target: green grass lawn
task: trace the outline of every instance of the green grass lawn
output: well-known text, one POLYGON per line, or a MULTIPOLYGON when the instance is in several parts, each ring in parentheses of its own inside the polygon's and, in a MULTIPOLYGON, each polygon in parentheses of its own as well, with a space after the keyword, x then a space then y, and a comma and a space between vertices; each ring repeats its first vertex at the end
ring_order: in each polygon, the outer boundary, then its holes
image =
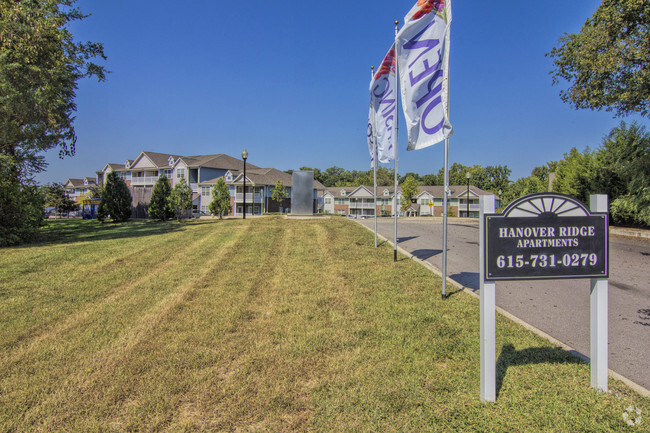
POLYGON ((504 318, 497 316, 498 402, 484 405, 479 399, 479 301, 461 292, 440 301, 440 279, 404 256, 395 264, 391 245, 374 248, 373 235, 357 224, 341 219, 293 220, 271 217, 261 219, 156 223, 100 224, 94 221, 49 221, 46 229, 47 243, 0 250, 0 432, 138 431, 188 432, 193 431, 255 432, 304 431, 334 432, 451 431, 499 432, 542 431, 569 432, 649 431, 650 400, 610 380, 611 394, 600 394, 589 388, 589 366, 504 318), (642 410, 643 421, 630 428, 622 416, 629 406, 642 410))

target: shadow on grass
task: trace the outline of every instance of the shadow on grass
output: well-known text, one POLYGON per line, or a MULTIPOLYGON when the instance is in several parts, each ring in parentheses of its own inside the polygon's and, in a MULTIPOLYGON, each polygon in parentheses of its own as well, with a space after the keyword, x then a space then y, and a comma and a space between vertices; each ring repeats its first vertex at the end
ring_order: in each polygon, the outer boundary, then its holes
MULTIPOLYGON (((463 289, 458 289, 451 291, 447 291, 446 296, 445 294, 444 299, 448 299, 459 293, 463 292, 463 289)), ((448 285, 447 287, 449 287, 448 285)))
POLYGON ((585 362, 575 355, 560 348, 548 347, 539 347, 516 350, 512 344, 505 344, 502 349, 496 364, 496 393, 497 399, 504 381, 508 367, 524 365, 549 363, 558 364, 581 364, 585 362))
POLYGON ((131 220, 123 223, 101 222, 94 220, 70 219, 66 220, 48 220, 42 230, 42 236, 39 242, 20 246, 26 248, 36 246, 62 244, 80 242, 145 237, 181 231, 190 225, 210 224, 214 221, 168 221, 162 222, 147 220, 131 220))
POLYGON ((442 250, 436 249, 419 249, 411 252, 411 254, 419 259, 424 260, 442 253, 442 250))

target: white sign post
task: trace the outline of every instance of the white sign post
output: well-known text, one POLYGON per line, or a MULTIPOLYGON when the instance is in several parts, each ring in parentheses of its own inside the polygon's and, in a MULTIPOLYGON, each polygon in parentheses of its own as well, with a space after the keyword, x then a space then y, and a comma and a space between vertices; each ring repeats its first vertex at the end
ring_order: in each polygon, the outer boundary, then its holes
MULTIPOLYGON (((607 392, 608 388, 608 278, 591 278, 590 307, 590 357, 591 387, 603 392, 607 392)), ((608 212, 608 195, 590 195, 590 212, 608 212)))
POLYGON ((495 282, 491 282, 485 281, 485 250, 484 246, 485 232, 485 221, 484 214, 495 212, 495 196, 480 196, 480 306, 480 397, 485 402, 496 402, 496 303, 495 298, 496 286, 495 282))
POLYGON ((486 402, 496 401, 496 377, 495 280, 519 280, 573 278, 591 278, 590 311, 590 333, 591 387, 604 392, 608 391, 608 281, 609 269, 608 246, 608 197, 604 195, 591 195, 590 200, 590 209, 572 197, 555 193, 530 194, 514 201, 500 214, 494 214, 494 196, 480 196, 480 203, 480 349, 481 399, 486 402))

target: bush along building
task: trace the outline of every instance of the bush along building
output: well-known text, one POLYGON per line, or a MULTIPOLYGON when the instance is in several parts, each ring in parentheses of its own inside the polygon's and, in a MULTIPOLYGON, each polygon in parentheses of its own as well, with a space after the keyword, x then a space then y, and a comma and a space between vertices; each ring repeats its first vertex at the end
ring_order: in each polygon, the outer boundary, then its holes
MULTIPOLYGON (((418 186, 419 192, 415 197, 415 203, 410 203, 406 210, 402 210, 401 206, 403 197, 401 188, 399 186, 395 195, 395 187, 377 186, 377 207, 375 208, 373 192, 374 186, 359 186, 357 187, 330 187, 325 190, 323 200, 325 213, 350 215, 356 217, 374 217, 375 213, 379 216, 393 216, 395 208, 399 209, 398 215, 425 216, 442 216, 444 209, 444 186, 418 186)), ((450 186, 450 193, 448 197, 449 216, 474 217, 479 217, 479 197, 485 195, 493 195, 492 192, 485 191, 474 186, 450 186)), ((496 206, 500 207, 500 198, 496 196, 496 206)))

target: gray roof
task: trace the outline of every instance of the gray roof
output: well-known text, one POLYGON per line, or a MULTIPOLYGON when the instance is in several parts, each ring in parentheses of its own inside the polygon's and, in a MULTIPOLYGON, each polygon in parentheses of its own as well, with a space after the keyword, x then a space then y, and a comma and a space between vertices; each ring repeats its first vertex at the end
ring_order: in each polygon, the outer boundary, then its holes
MULTIPOLYGON (((225 154, 214 154, 212 155, 182 156, 178 158, 182 160, 190 167, 205 167, 230 170, 243 170, 243 160, 238 159, 225 154)), ((246 163, 247 169, 257 169, 257 166, 248 162, 246 163)))
POLYGON ((69 183, 71 184, 73 188, 83 187, 84 186, 84 182, 83 179, 72 178, 68 178, 64 184, 65 185, 67 185, 69 183))
MULTIPOLYGON (((246 177, 248 182, 249 180, 254 185, 274 185, 280 180, 285 187, 292 187, 292 175, 274 168, 249 168, 247 163, 246 177)), ((239 185, 243 184, 243 171, 230 170, 233 175, 233 181, 229 183, 239 185)), ((318 181, 314 179, 314 188, 318 190, 322 190, 326 188, 318 181)), ((201 183, 201 185, 212 185, 216 183, 219 178, 215 178, 201 183)))
MULTIPOLYGON (((181 156, 177 155, 161 153, 146 151, 141 152, 146 156, 158 167, 169 167, 169 160, 170 155, 175 160, 181 156)), ((131 165, 133 162, 131 160, 131 165)))
POLYGON ((81 188, 86 187, 84 181, 87 181, 89 185, 90 184, 96 184, 96 179, 93 177, 86 177, 82 179, 72 178, 67 179, 64 185, 71 184, 73 188, 81 188))

